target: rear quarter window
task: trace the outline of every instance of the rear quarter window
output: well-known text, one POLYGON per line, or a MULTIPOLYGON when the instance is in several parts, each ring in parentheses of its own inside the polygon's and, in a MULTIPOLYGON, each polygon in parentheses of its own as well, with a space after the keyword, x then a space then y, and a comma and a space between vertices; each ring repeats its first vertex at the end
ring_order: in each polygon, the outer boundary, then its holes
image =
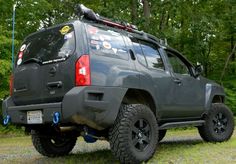
POLYGON ((138 41, 136 40, 132 40, 133 47, 136 55, 137 55, 138 60, 142 65, 147 66, 146 60, 144 56, 140 45, 138 41))
POLYGON ((119 32, 114 30, 114 29, 107 27, 100 27, 86 24, 86 30, 87 32, 89 45, 91 53, 94 54, 104 56, 112 57, 121 59, 128 60, 128 53, 126 45, 124 41, 124 36, 119 32))
POLYGON ((141 41, 139 41, 143 52, 147 62, 148 68, 159 69, 165 70, 164 69, 164 64, 162 60, 161 56, 157 48, 157 46, 149 42, 143 41, 139 40, 141 41))

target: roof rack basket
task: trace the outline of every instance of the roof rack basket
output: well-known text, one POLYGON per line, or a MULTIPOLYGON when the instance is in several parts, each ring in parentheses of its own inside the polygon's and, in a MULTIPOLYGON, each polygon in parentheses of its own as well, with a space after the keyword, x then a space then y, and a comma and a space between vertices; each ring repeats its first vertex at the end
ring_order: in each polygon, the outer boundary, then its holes
POLYGON ((143 33, 142 31, 138 31, 137 27, 128 23, 122 22, 115 22, 107 18, 103 17, 102 17, 97 14, 92 10, 86 7, 82 4, 79 4, 76 9, 77 14, 80 18, 80 19, 84 18, 90 20, 107 25, 108 26, 114 27, 125 30, 131 32, 140 34, 144 34, 143 33))

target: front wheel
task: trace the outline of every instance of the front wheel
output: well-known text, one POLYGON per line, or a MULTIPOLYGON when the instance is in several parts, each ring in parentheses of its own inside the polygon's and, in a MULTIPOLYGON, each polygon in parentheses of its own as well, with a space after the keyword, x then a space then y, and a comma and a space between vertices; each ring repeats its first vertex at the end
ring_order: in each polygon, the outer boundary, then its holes
POLYGON ((210 142, 222 142, 227 140, 232 136, 234 129, 234 118, 232 113, 229 108, 225 105, 221 103, 216 103, 212 104, 211 108, 205 118, 205 123, 203 126, 199 127, 198 128, 199 133, 203 140, 210 142))
POLYGON ((156 149, 158 141, 158 125, 155 117, 151 110, 147 106, 139 104, 134 104, 132 105, 121 105, 119 113, 115 122, 109 133, 109 139, 111 150, 115 157, 119 159, 121 163, 139 163, 143 161, 147 161, 154 153, 156 149))
POLYGON ((33 131, 32 134, 32 142, 36 150, 41 154, 45 156, 52 157, 62 156, 66 155, 72 150, 76 143, 77 138, 76 137, 62 136, 47 136, 43 135, 38 131, 33 131))

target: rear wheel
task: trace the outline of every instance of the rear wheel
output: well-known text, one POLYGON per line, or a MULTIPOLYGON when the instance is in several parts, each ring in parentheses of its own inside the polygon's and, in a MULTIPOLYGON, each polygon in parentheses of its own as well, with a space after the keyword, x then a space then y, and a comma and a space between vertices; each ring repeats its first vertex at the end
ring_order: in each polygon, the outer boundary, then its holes
POLYGON ((72 150, 76 143, 77 138, 76 137, 62 136, 47 136, 40 134, 41 133, 37 131, 33 131, 32 134, 32 142, 37 151, 41 154, 45 156, 52 157, 62 156, 66 155, 72 150))
POLYGON ((200 127, 198 127, 198 130, 200 135, 205 141, 212 142, 222 142, 227 140, 232 136, 234 129, 234 120, 232 112, 228 108, 227 106, 221 103, 214 103, 208 113, 205 118, 205 122, 206 121, 204 125, 200 127))
POLYGON ((111 146, 111 150, 115 157, 119 159, 121 163, 139 163, 143 161, 147 161, 154 153, 156 149, 158 141, 158 127, 156 119, 152 112, 147 106, 139 104, 133 105, 121 105, 121 107, 117 118, 114 124, 109 133, 109 141, 111 146))
POLYGON ((159 142, 165 137, 167 130, 165 129, 163 130, 159 130, 159 135, 158 140, 159 142))

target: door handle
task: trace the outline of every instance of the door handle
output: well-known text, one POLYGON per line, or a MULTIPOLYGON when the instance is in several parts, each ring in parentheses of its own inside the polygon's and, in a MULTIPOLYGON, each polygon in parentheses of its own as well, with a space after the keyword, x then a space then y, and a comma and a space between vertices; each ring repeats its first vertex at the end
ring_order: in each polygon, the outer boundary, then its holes
POLYGON ((48 89, 57 88, 61 88, 62 86, 62 81, 57 81, 55 82, 51 82, 47 83, 47 85, 48 89))
POLYGON ((183 82, 179 79, 177 78, 173 80, 175 81, 174 82, 179 85, 183 82))

